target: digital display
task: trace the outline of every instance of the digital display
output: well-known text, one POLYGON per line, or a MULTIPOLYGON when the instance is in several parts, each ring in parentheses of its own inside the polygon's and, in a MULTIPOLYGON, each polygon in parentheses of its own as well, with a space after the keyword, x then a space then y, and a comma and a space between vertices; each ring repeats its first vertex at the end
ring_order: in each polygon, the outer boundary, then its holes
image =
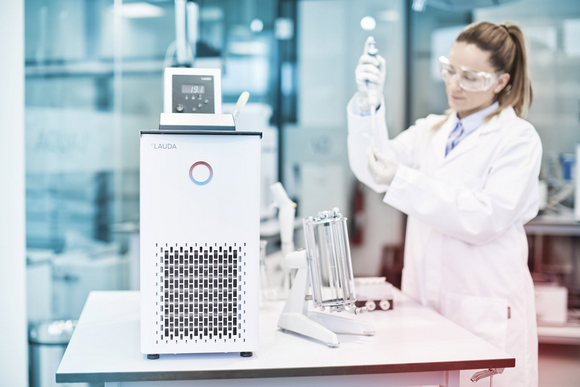
POLYGON ((201 94, 205 93, 205 86, 203 85, 182 85, 182 93, 191 94, 201 94))

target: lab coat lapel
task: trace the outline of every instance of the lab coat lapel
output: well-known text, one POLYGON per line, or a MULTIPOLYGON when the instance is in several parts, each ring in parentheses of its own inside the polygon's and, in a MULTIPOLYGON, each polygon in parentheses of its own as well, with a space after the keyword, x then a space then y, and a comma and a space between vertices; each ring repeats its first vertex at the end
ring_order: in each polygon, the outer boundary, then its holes
POLYGON ((435 162, 435 166, 438 167, 442 165, 445 161, 445 151, 448 138, 451 132, 455 127, 457 123, 457 118, 451 115, 443 125, 438 129, 433 138, 433 145, 432 152, 434 152, 433 157, 435 162))
POLYGON ((478 128, 464 139, 445 157, 443 161, 440 165, 442 166, 452 161, 460 156, 465 153, 471 150, 477 146, 479 142, 479 137, 484 134, 499 128, 499 117, 495 115, 489 122, 485 123, 478 128))
POLYGON ((454 148, 450 152, 444 159, 443 163, 440 165, 442 166, 450 162, 456 158, 472 149, 477 145, 479 137, 481 133, 483 126, 477 129, 465 138, 454 148))

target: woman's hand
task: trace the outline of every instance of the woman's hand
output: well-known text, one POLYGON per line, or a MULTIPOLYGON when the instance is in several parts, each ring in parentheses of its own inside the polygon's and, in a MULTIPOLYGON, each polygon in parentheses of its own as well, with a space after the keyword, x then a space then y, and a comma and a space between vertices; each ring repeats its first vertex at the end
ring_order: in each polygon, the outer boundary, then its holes
POLYGON ((373 56, 369 55, 368 52, 369 40, 366 41, 364 53, 360 58, 355 71, 355 78, 359 94, 357 100, 357 105, 361 112, 368 113, 370 110, 367 94, 368 90, 368 81, 377 85, 378 98, 379 102, 382 100, 382 94, 384 87, 386 72, 386 66, 385 59, 379 55, 373 56))
POLYGON ((371 176, 376 184, 390 185, 399 167, 399 163, 384 155, 378 152, 377 148, 372 148, 368 147, 366 152, 368 157, 368 169, 371 176))

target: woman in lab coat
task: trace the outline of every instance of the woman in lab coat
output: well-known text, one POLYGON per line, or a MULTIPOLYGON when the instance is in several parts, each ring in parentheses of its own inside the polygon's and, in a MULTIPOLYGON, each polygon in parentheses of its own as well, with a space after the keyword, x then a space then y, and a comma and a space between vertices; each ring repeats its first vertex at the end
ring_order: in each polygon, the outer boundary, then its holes
POLYGON ((516 25, 479 22, 465 28, 454 43, 447 57, 440 57, 440 73, 445 82, 450 110, 444 115, 429 115, 393 139, 388 139, 383 102, 376 112, 376 126, 373 131, 369 111, 368 82, 374 82, 382 91, 385 75, 385 61, 379 56, 362 55, 356 70, 356 78, 359 91, 347 105, 349 164, 359 180, 377 192, 386 192, 383 201, 408 215, 402 288, 405 293, 516 358, 516 367, 506 369, 503 375, 494 377, 494 386, 537 386, 537 339, 533 283, 528 267, 528 248, 524 224, 536 216, 538 209, 538 181, 542 152, 540 138, 532 125, 524 119, 532 100, 532 91, 528 76, 524 40, 521 30, 516 25))

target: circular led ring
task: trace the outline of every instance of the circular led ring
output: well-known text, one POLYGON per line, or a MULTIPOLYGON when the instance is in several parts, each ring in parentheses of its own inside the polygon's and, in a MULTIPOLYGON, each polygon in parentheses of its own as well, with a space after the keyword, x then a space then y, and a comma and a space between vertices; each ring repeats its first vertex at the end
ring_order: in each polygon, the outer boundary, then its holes
POLYGON ((202 161, 198 161, 191 166, 189 170, 189 176, 193 183, 194 183, 198 185, 204 185, 208 184, 211 180, 213 176, 213 170, 211 166, 206 162, 202 161), (193 172, 194 168, 199 165, 203 165, 206 166, 209 170, 209 177, 204 181, 200 181, 196 180, 193 176, 193 172))

